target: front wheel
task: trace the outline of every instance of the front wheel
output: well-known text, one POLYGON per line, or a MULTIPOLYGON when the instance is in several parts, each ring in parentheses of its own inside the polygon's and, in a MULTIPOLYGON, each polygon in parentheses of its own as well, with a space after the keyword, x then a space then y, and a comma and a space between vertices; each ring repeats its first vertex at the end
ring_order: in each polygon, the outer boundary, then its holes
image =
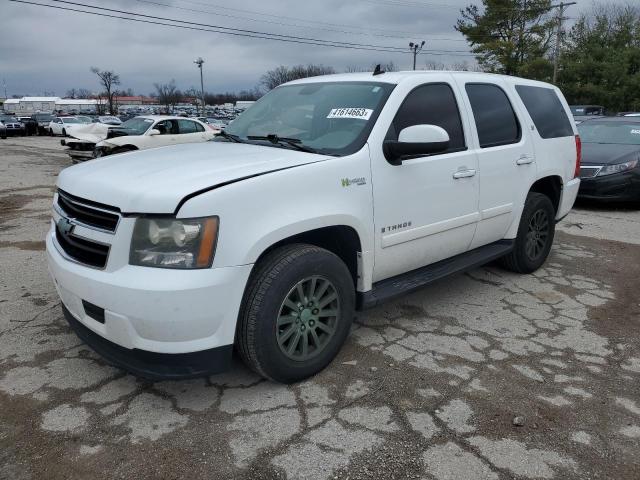
POLYGON ((348 335, 354 314, 355 294, 352 277, 347 267, 341 259, 329 251, 312 245, 296 244, 276 249, 260 261, 250 279, 245 294, 237 326, 236 341, 240 355, 249 367, 266 378, 283 383, 292 383, 316 374, 328 365, 337 354, 348 335))
POLYGON ((527 195, 520 222, 514 248, 511 253, 502 258, 502 265, 507 269, 519 273, 530 273, 541 267, 547 259, 553 242, 555 231, 555 210, 548 196, 540 193, 532 192, 527 195))

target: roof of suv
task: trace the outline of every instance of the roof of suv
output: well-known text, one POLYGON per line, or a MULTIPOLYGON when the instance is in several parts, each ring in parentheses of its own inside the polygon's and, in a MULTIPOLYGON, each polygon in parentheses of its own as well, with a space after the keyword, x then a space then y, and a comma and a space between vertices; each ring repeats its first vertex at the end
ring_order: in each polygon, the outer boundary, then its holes
POLYGON ((426 70, 422 71, 410 71, 388 72, 376 75, 372 72, 350 73, 333 74, 329 75, 310 77, 289 82, 285 85, 306 83, 350 81, 371 82, 398 84, 407 79, 417 76, 423 76, 425 77, 446 74, 458 76, 473 75, 475 76, 480 75, 492 78, 498 78, 512 82, 514 80, 531 85, 539 84, 540 86, 553 87, 552 85, 542 82, 512 76, 479 72, 457 71, 443 71, 426 70))

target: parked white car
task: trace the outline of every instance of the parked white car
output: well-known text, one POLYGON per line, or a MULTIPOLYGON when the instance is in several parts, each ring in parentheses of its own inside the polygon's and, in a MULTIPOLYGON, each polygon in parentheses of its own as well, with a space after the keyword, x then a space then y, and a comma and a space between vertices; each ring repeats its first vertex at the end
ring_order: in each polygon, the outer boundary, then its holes
POLYGON ((52 225, 46 239, 49 268, 62 301, 64 315, 81 338, 112 363, 147 378, 173 378, 205 375, 229 368, 234 343, 245 362, 264 378, 293 383, 316 373, 331 363, 349 333, 355 309, 369 307, 449 275, 499 258, 506 269, 530 274, 544 264, 553 242, 556 223, 571 211, 580 183, 580 141, 565 98, 554 85, 513 77, 467 72, 394 72, 332 75, 295 81, 274 89, 249 108, 214 141, 129 153, 64 169, 58 177, 52 225))
POLYGON ((72 131, 79 126, 86 125, 82 121, 75 117, 57 117, 50 121, 49 126, 49 135, 61 135, 66 137, 72 131))
POLYGON ((173 116, 139 116, 128 120, 119 126, 113 126, 97 124, 73 131, 74 140, 65 140, 64 145, 69 147, 67 152, 75 162, 112 154, 176 144, 204 142, 213 139, 218 131, 197 120, 173 116))

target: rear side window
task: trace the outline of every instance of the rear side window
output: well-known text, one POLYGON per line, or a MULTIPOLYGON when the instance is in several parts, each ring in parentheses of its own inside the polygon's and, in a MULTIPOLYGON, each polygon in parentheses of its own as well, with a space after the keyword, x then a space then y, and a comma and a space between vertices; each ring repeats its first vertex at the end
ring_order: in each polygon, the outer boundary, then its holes
POLYGON ((488 84, 466 84, 465 88, 470 101, 478 133, 481 148, 485 148, 515 143, 519 142, 521 135, 520 125, 510 102, 505 92, 498 85, 488 84))
POLYGON ((400 131, 406 127, 423 124, 429 124, 438 126, 446 130, 450 138, 450 145, 448 150, 441 153, 464 150, 466 148, 461 119, 458 107, 453 91, 449 85, 437 83, 419 86, 408 94, 398 111, 387 135, 387 140, 397 140, 400 131))
POLYGON ((516 90, 523 102, 535 125, 541 137, 545 139, 572 136, 574 135, 571 124, 561 103, 554 90, 548 88, 520 85, 516 85, 516 90))

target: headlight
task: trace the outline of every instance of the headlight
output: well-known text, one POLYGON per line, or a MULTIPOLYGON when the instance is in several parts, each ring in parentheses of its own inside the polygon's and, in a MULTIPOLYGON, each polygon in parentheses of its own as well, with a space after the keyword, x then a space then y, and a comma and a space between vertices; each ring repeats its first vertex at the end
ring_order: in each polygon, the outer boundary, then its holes
POLYGON ((213 260, 218 233, 219 217, 210 217, 189 219, 155 218, 140 217, 136 220, 131 243, 129 264, 134 265, 164 268, 187 269, 209 268, 213 260))
POLYGON ((608 175, 625 172, 634 168, 638 165, 638 159, 619 164, 611 165, 604 166, 599 172, 597 176, 601 176, 608 175))

